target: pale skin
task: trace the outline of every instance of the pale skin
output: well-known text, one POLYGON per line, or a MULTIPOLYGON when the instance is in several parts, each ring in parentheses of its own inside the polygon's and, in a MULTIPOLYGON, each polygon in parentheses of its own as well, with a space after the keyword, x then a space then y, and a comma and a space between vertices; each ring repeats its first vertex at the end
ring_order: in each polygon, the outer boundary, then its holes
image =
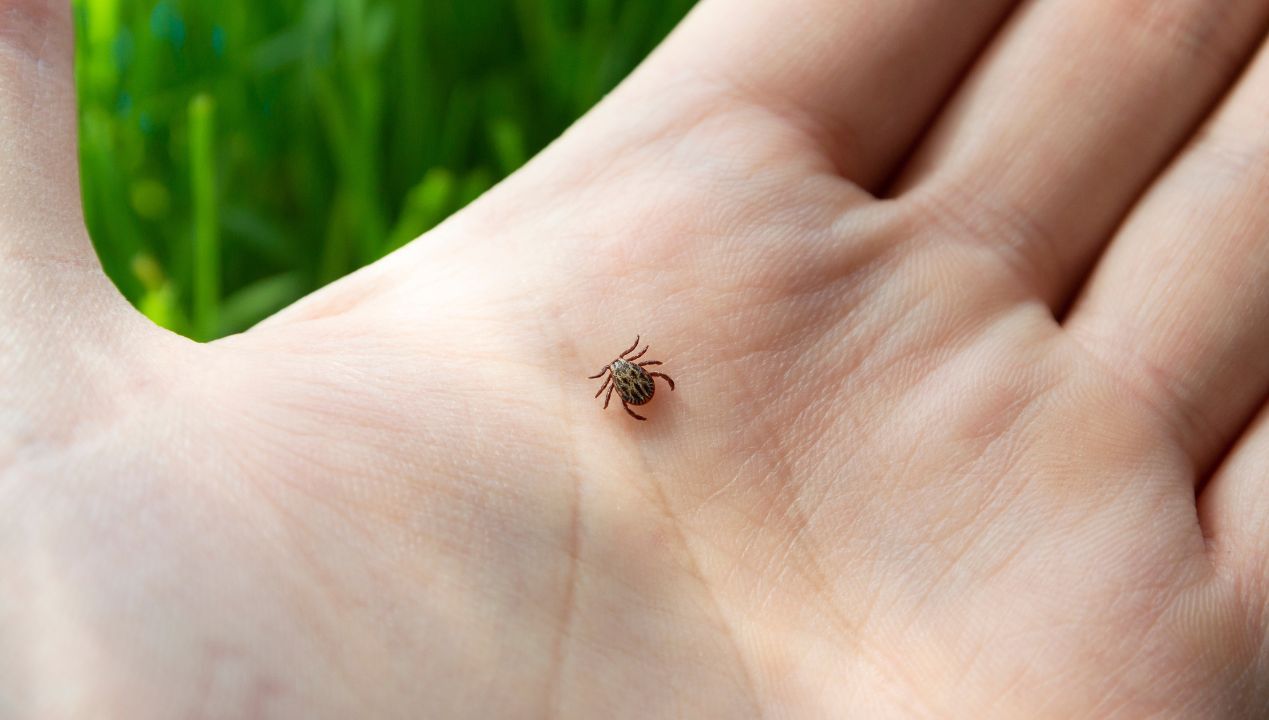
POLYGON ((102 274, 82 227, 76 173, 68 7, 52 0, 0 0, 0 717, 289 717, 1256 718, 1269 706, 1269 54, 1265 0, 852 0, 707 0, 634 76, 531 165, 451 221, 390 258, 304 300, 246 334, 201 346, 156 329, 129 307, 102 274), (641 333, 679 384, 646 406, 647 424, 602 411, 587 378, 641 333))

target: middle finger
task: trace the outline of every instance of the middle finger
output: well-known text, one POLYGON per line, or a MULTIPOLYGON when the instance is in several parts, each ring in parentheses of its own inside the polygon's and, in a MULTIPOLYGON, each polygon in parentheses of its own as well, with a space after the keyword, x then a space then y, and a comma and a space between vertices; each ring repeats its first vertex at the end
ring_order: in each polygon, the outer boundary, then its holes
POLYGON ((1003 260, 1002 269, 1056 309, 1079 283, 1101 246, 1146 185, 1176 151, 1242 68, 1269 20, 1267 0, 1032 0, 1018 15, 952 101, 894 190, 948 232, 942 236, 988 246, 1003 260))

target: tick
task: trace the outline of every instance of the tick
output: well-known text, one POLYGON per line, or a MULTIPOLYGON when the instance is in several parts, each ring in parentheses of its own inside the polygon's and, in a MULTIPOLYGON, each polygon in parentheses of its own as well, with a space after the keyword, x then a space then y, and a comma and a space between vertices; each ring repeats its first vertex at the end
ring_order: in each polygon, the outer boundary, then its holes
POLYGON ((646 346, 643 350, 633 357, 626 357, 638 347, 640 339, 638 336, 634 344, 599 372, 587 379, 598 379, 607 375, 603 384, 594 397, 598 398, 607 388, 604 409, 607 409, 615 388, 626 411, 637 420, 646 421, 645 417, 640 416, 630 409, 630 405, 641 406, 650 402, 655 393, 654 377, 663 378, 669 385, 671 391, 675 390, 675 383, 669 376, 658 372, 649 372, 643 368, 664 364, 659 361, 636 362, 647 353, 650 346, 646 346))

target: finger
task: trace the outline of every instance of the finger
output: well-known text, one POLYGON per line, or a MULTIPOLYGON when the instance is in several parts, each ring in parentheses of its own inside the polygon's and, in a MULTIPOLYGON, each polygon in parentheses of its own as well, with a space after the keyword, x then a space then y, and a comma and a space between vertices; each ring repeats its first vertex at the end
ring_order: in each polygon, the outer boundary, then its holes
MULTIPOLYGON (((1253 597, 1258 597, 1265 613, 1269 613, 1269 495, 1269 407, 1266 406, 1251 429, 1204 490, 1199 499, 1199 518, 1210 543, 1214 560, 1234 572, 1234 576, 1253 597)), ((1261 619, 1269 624, 1269 614, 1261 619)))
POLYGON ((66 407, 91 404, 86 398, 95 393, 110 394, 118 363, 112 361, 131 353, 146 356, 134 340, 153 330, 127 304, 101 270, 83 224, 78 181, 71 3, 67 0, 0 0, 0 437, 39 437, 43 429, 66 421, 66 407), (51 382, 75 390, 50 399, 51 382))
POLYGON ((1237 75, 1269 19, 1269 4, 1261 0, 1071 0, 1057 3, 1034 0, 1021 9, 942 116, 894 190, 955 236, 993 253, 1005 278, 1017 281, 1058 309, 1078 284, 1104 242, 1136 198, 1237 75))
POLYGON ((8 260, 34 259, 46 263, 97 265, 82 227, 76 147, 76 123, 71 4, 66 0, 0 0, 0 149, 0 253, 8 260))
POLYGON ((814 146, 825 152, 843 175, 870 189, 888 177, 965 69, 1017 0, 809 0, 795 4, 776 0, 707 0, 696 9, 646 66, 660 83, 666 75, 692 74, 717 83, 719 92, 770 110, 803 130, 814 146))
POLYGON ((1067 322, 1067 329, 1159 408, 1203 468, 1217 459, 1269 394, 1269 222, 1269 48, 1268 44, 1218 113, 1147 195, 1115 239, 1067 322))

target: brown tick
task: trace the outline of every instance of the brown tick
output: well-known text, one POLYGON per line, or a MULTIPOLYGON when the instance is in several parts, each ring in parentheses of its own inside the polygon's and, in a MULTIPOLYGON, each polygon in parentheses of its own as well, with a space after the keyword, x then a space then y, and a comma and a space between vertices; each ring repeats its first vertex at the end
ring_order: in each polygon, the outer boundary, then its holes
POLYGON ((637 420, 646 421, 645 417, 640 416, 630 409, 630 405, 641 406, 651 401, 655 392, 654 377, 663 378, 669 385, 671 392, 675 389, 674 381, 668 376, 662 373, 645 371, 644 367, 662 365, 661 361, 646 361, 636 364, 637 360, 647 353, 649 346, 633 357, 625 358, 637 348, 640 339, 638 336, 634 344, 599 372, 587 379, 597 379, 609 375, 594 397, 598 398, 607 389, 608 393, 605 399, 604 409, 607 409, 614 389, 617 391, 626 411, 637 420))

